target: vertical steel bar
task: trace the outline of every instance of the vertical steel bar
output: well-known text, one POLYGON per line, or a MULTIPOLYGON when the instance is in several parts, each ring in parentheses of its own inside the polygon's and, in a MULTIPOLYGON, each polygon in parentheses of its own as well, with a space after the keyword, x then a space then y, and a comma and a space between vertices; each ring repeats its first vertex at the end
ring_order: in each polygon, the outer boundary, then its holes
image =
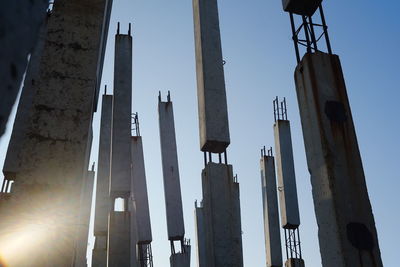
POLYGON ((312 16, 309 16, 309 22, 311 33, 311 38, 314 46, 314 50, 317 51, 318 51, 317 43, 315 35, 314 26, 312 19, 312 16))
POLYGON ((288 13, 290 14, 290 18, 292 31, 292 37, 294 44, 296 56, 297 62, 298 64, 300 61, 300 56, 298 44, 298 38, 296 32, 294 20, 293 13, 288 13))
POLYGON ((305 16, 302 16, 303 26, 305 34, 307 45, 307 52, 310 53, 312 52, 311 48, 310 35, 309 37, 308 27, 308 23, 305 16))
POLYGON ((322 6, 322 3, 319 7, 321 19, 323 25, 324 33, 326 41, 326 43, 329 55, 330 54, 332 54, 332 51, 329 36, 328 32, 328 28, 326 24, 325 18, 322 6))

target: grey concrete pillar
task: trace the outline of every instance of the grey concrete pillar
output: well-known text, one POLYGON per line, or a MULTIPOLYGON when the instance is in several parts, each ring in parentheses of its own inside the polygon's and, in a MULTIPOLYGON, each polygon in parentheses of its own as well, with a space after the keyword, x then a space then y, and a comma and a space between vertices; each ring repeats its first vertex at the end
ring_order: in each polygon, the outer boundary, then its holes
POLYGON ((197 206, 197 202, 196 201, 195 212, 195 224, 196 232, 197 250, 196 248, 197 254, 197 267, 207 267, 206 249, 206 234, 203 210, 203 205, 197 206))
POLYGON ((131 107, 132 95, 132 36, 118 33, 115 37, 115 51, 114 74, 114 86, 113 109, 112 145, 111 172, 111 182, 110 195, 112 199, 119 197, 127 199, 130 197, 131 187, 131 115, 132 111, 131 107))
POLYGON ((282 247, 280 233, 279 217, 277 193, 277 188, 276 181, 274 157, 263 155, 260 161, 262 191, 263 205, 264 227, 267 267, 281 267, 283 262, 282 257, 282 247))
POLYGON ((74 267, 87 267, 87 259, 86 257, 88 245, 88 241, 90 218, 92 201, 92 197, 94 184, 94 179, 95 173, 92 168, 92 170, 87 172, 88 174, 85 179, 81 197, 80 214, 79 218, 78 231, 78 235, 75 256, 75 262, 74 267))
POLYGON ((300 219, 295 172, 294 166, 292 142, 291 137, 290 124, 288 120, 277 120, 274 125, 275 144, 276 154, 278 185, 280 209, 281 213, 281 224, 284 229, 296 229, 300 224, 300 219))
POLYGON ((202 151, 217 153, 223 153, 230 143, 228 116, 225 86, 222 54, 219 24, 217 0, 193 0, 196 61, 197 85, 200 138, 200 147, 202 151))
POLYGON ((79 203, 83 177, 87 170, 86 159, 93 113, 93 106, 96 87, 98 57, 102 54, 99 50, 106 11, 105 0, 85 0, 83 5, 81 0, 57 0, 51 18, 48 24, 48 33, 40 64, 36 92, 33 96, 25 138, 21 141, 20 166, 16 174, 12 193, 5 208, 0 210, 2 220, 0 222, 0 240, 5 240, 4 233, 21 231, 16 225, 23 226, 35 225, 39 228, 35 232, 46 231, 32 252, 24 248, 28 242, 18 248, 18 257, 10 255, 4 257, 9 266, 69 266, 73 265, 76 237, 75 233, 79 215, 79 203))
POLYGON ((0 87, 0 138, 4 132, 7 120, 18 94, 22 80, 28 61, 28 56, 33 50, 36 47, 40 29, 45 20, 46 12, 49 4, 49 0, 34 0, 30 1, 9 1, 1 3, 0 16, 0 30, 1 34, 0 39, 0 80, 2 81, 0 87))
POLYGON ((159 101, 158 108, 160 137, 162 160, 163 175, 166 210, 168 233, 168 240, 183 240, 185 232, 183 215, 181 191, 179 173, 177 150, 175 132, 173 109, 172 101, 164 102, 159 101))
POLYGON ((361 159, 341 66, 338 56, 319 52, 305 55, 297 67, 295 73, 296 87, 308 165, 311 176, 312 190, 317 221, 319 228, 319 240, 323 267, 376 267, 383 266, 380 253, 378 239, 364 175, 361 159))
POLYGON ((130 266, 131 262, 130 256, 131 254, 131 248, 130 241, 131 243, 130 230, 131 226, 130 217, 130 212, 127 211, 123 212, 110 212, 109 219, 109 226, 108 245, 109 243, 108 252, 108 267, 123 267, 130 266))
POLYGON ((30 57, 30 58, 19 102, 11 136, 7 151, 6 157, 4 162, 3 169, 4 176, 9 179, 14 180, 15 176, 19 169, 20 164, 21 164, 19 155, 22 148, 23 141, 26 137, 26 134, 29 121, 29 113, 32 105, 32 101, 37 88, 39 77, 39 70, 47 35, 47 25, 50 18, 49 16, 44 21, 39 32, 39 36, 38 41, 30 57))
POLYGON ((232 165, 218 164, 210 162, 203 170, 202 175, 204 227, 206 235, 205 234, 207 267, 243 267, 243 262, 242 242, 241 229, 240 202, 239 197, 239 184, 233 180, 232 165))
POLYGON ((132 175, 132 182, 133 198, 135 203, 135 207, 136 221, 138 231, 137 242, 143 244, 147 244, 151 243, 152 239, 151 225, 150 218, 148 198, 147 189, 144 160, 142 140, 141 136, 135 136, 131 138, 131 145, 132 175))
POLYGON ((110 209, 110 199, 109 195, 110 173, 111 147, 112 108, 113 96, 104 94, 102 98, 102 108, 100 128, 99 148, 98 161, 97 178, 96 195, 95 212, 94 227, 95 243, 92 260, 93 266, 104 267, 107 265, 107 248, 108 216, 110 209))

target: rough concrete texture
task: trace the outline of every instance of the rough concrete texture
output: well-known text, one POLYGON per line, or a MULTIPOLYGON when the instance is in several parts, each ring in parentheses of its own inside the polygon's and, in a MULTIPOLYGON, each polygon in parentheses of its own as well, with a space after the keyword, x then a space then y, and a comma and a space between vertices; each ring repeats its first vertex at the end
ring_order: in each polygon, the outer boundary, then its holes
POLYGON ((101 35, 105 13, 105 2, 101 0, 57 0, 49 23, 46 43, 39 69, 39 75, 37 89, 32 101, 27 128, 20 155, 21 164, 15 178, 12 195, 4 208, 0 210, 1 217, 0 226, 0 247, 13 237, 7 234, 30 236, 35 236, 29 233, 45 233, 35 239, 34 246, 29 245, 34 243, 25 242, 19 246, 17 256, 10 251, 3 258, 9 266, 71 266, 73 262, 76 235, 75 234, 79 216, 79 202, 83 178, 87 170, 86 160, 95 91, 96 73, 101 35))
POLYGON ((107 265, 107 247, 108 215, 110 211, 110 201, 109 192, 110 174, 111 144, 112 109, 113 96, 104 94, 102 97, 102 106, 100 128, 99 146, 98 159, 97 178, 95 210, 94 226, 95 244, 93 251, 92 265, 102 267, 107 265))
POLYGON ((170 256, 170 266, 173 267, 190 267, 191 250, 191 246, 189 245, 185 245, 185 252, 182 253, 182 252, 174 254, 170 256))
POLYGON ((172 102, 161 102, 160 100, 158 105, 159 121, 160 141, 161 147, 162 163, 164 187, 166 210, 168 234, 169 240, 183 240, 185 232, 183 214, 181 191, 180 182, 178 161, 176 141, 174 121, 173 108, 172 102))
POLYGON ((107 242, 108 236, 97 235, 99 236, 95 236, 95 243, 92 255, 92 266, 95 267, 106 267, 107 265, 107 242))
POLYGON ((108 267, 121 267, 130 266, 131 245, 130 230, 131 227, 130 212, 110 212, 109 219, 109 224, 108 247, 108 267))
POLYGON ((203 208, 206 249, 206 267, 243 267, 243 260, 240 211, 239 184, 233 181, 232 165, 218 164, 210 162, 203 170, 202 175, 203 201, 203 208))
POLYGON ((7 121, 10 113, 18 94, 23 77, 28 61, 28 56, 36 46, 40 29, 45 20, 47 7, 48 9, 49 0, 33 0, 31 1, 2 1, 0 12, 0 66, 0 78, 1 82, 0 89, 0 138, 4 132, 7 121))
POLYGON ((37 82, 39 78, 39 69, 47 35, 47 24, 50 17, 47 17, 41 27, 39 33, 39 37, 36 45, 31 54, 21 94, 18 105, 16 116, 14 121, 13 128, 3 167, 3 171, 4 175, 7 179, 14 180, 15 176, 19 169, 20 163, 21 165, 19 156, 24 138, 26 138, 27 127, 29 122, 29 113, 32 105, 32 101, 37 89, 37 82))
POLYGON ((82 190, 80 209, 79 222, 77 230, 78 234, 75 255, 74 267, 87 267, 87 259, 86 257, 88 245, 88 239, 89 231, 90 217, 92 201, 92 197, 94 184, 94 179, 95 173, 92 169, 92 171, 88 171, 88 173, 84 181, 84 186, 82 190))
POLYGON ((321 0, 282 0, 283 7, 284 11, 306 16, 312 16, 321 3, 323 1, 321 0))
POLYGON ((276 156, 278 183, 279 198, 281 218, 281 224, 284 229, 296 229, 300 224, 299 207, 298 203, 296 182, 291 135, 290 124, 288 120, 277 120, 274 125, 274 131, 276 156))
POLYGON ((145 169, 142 140, 141 136, 136 136, 131 138, 131 152, 132 168, 131 172, 132 176, 132 183, 133 199, 135 203, 135 215, 137 227, 137 242, 141 244, 147 244, 152 241, 152 237, 148 197, 145 170, 145 169))
POLYGON ((110 194, 112 198, 120 197, 128 199, 130 197, 131 179, 131 116, 132 110, 131 106, 132 96, 132 36, 118 33, 115 37, 115 50, 114 73, 114 87, 113 110, 112 146, 111 171, 111 183, 110 194))
POLYGON ((195 226, 196 230, 197 252, 197 267, 207 267, 206 256, 206 234, 204 218, 203 207, 202 206, 198 207, 196 204, 195 211, 195 226))
POLYGON ((285 267, 305 267, 305 263, 303 259, 292 258, 288 259, 285 263, 285 267))
POLYGON ((354 126, 339 57, 320 52, 312 54, 306 54, 297 67, 295 73, 296 87, 308 165, 311 176, 312 190, 317 221, 319 228, 319 241, 322 258, 322 266, 327 267, 381 267, 382 265, 375 223, 370 203, 354 126))
POLYGON ((198 103, 200 138, 200 150, 216 153, 223 153, 230 144, 229 126, 225 85, 221 42, 219 24, 217 0, 193 0, 194 24, 195 40, 196 62, 198 103))
POLYGON ((282 267, 283 262, 282 257, 282 247, 280 233, 279 216, 278 205, 277 190, 274 157, 272 156, 263 156, 260 161, 262 191, 263 205, 264 227, 267 267, 282 267))

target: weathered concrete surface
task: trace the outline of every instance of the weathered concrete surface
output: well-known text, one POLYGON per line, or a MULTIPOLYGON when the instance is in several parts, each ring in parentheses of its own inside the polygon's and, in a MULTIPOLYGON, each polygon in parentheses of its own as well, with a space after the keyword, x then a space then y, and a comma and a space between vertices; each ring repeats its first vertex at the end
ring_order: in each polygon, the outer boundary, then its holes
POLYGON ((206 254, 206 234, 204 218, 203 209, 202 204, 199 208, 196 203, 195 210, 195 226, 196 230, 197 252, 197 267, 207 267, 206 254))
POLYGON ((267 267, 282 267, 283 262, 282 257, 282 247, 280 233, 279 217, 277 193, 274 156, 263 156, 260 161, 263 204, 264 227, 267 267))
POLYGON ((131 245, 130 244, 131 240, 130 235, 131 222, 130 217, 130 212, 110 212, 109 220, 108 253, 108 267, 121 267, 130 266, 131 245))
POLYGON ((289 259, 285 262, 285 267, 305 267, 305 264, 303 259, 298 259, 291 258, 289 259))
POLYGON ((133 197, 135 204, 135 215, 137 227, 137 242, 141 244, 149 244, 152 240, 151 224, 150 219, 148 196, 147 189, 143 148, 142 140, 141 136, 135 136, 131 138, 131 152, 132 168, 131 172, 132 176, 132 185, 133 197))
POLYGON ((87 267, 87 260, 86 256, 87 252, 88 242, 89 229, 92 198, 94 184, 94 180, 95 172, 92 170, 87 172, 88 173, 84 180, 84 186, 82 192, 81 199, 79 220, 78 229, 78 235, 75 256, 74 267, 87 267))
POLYGON ((240 202, 239 195, 239 184, 233 181, 232 165, 218 164, 210 162, 203 170, 202 175, 203 202, 204 227, 206 234, 206 251, 207 267, 243 267, 243 262, 242 242, 241 229, 240 202))
POLYGON ((121 197, 126 199, 130 198, 131 179, 131 116, 132 110, 131 106, 132 96, 132 36, 118 33, 115 37, 115 50, 114 73, 114 87, 113 110, 112 148, 111 169, 111 185, 110 192, 111 198, 121 197))
POLYGON ((107 247, 108 215, 110 211, 110 199, 109 195, 110 173, 111 147, 111 136, 112 114, 112 108, 113 96, 104 94, 102 98, 102 107, 100 129, 100 131, 98 161, 97 178, 95 211, 94 226, 94 234, 96 238, 95 245, 93 252, 93 266, 106 266, 107 262, 107 247), (94 265, 95 261, 97 265, 94 265))
POLYGON ((37 82, 39 78, 39 69, 46 40, 47 34, 47 24, 50 17, 46 17, 40 29, 37 43, 31 54, 20 98, 10 140, 8 147, 6 156, 3 167, 4 176, 8 179, 13 180, 15 179, 15 175, 18 171, 20 164, 20 160, 19 156, 24 138, 26 138, 26 134, 29 121, 29 113, 32 105, 32 101, 37 88, 37 82))
POLYGON ((319 240, 323 267, 378 267, 382 266, 377 233, 368 194, 358 145, 339 57, 319 52, 312 54, 306 54, 297 67, 295 73, 296 87, 308 165, 310 171, 316 217, 319 228, 319 240))
POLYGON ((217 0, 193 0, 194 25, 195 37, 196 63, 198 105, 200 137, 200 150, 216 153, 220 153, 224 152, 230 143, 229 125, 224 75, 218 12, 217 0))
POLYGON ((293 13, 300 15, 308 16, 312 16, 321 3, 323 1, 321 0, 282 0, 283 8, 285 11, 293 13))
POLYGON ((173 108, 172 102, 163 102, 159 101, 158 107, 161 150, 165 199, 167 220, 168 236, 169 240, 183 240, 185 232, 183 214, 181 191, 180 182, 178 161, 176 141, 174 121, 173 108))
POLYGON ((37 43, 40 29, 45 20, 47 7, 48 9, 49 0, 34 0, 30 1, 1 1, 0 18, 0 75, 1 84, 0 87, 0 138, 4 132, 6 124, 10 113, 18 94, 23 77, 28 61, 28 56, 33 50, 37 43))
POLYGON ((299 208, 297 194, 297 190, 295 173, 290 126, 290 122, 286 120, 279 120, 275 122, 274 127, 275 144, 277 168, 278 184, 279 198, 281 218, 281 224, 284 229, 296 229, 300 224, 299 208))
POLYGON ((185 250, 182 254, 182 252, 170 255, 170 266, 173 267, 190 267, 191 250, 191 246, 189 245, 185 245, 184 248, 185 250))
POLYGON ((21 165, 16 175, 12 196, 7 202, 7 207, 1 210, 0 233, 0 242, 5 244, 9 237, 7 233, 21 234, 32 236, 29 232, 44 233, 32 243, 26 242, 18 247, 18 256, 11 252, 3 259, 11 266, 69 266, 73 264, 76 237, 75 233, 79 215, 79 201, 84 174, 87 170, 86 160, 95 91, 96 70, 99 54, 100 39, 105 13, 105 2, 101 0, 57 0, 48 27, 48 34, 39 70, 38 86, 32 102, 26 136, 22 142, 22 149, 20 155, 21 165), (35 244, 28 249, 29 244, 35 244))

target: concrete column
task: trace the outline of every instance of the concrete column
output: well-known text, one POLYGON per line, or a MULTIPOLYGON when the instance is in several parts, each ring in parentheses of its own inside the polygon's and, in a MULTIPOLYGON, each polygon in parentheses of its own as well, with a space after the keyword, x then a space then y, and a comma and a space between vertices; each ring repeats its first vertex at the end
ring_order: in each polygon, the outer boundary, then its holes
POLYGON ((110 173, 111 147, 112 105, 113 96, 104 94, 102 98, 102 108, 100 130, 99 150, 98 159, 97 179, 95 212, 94 227, 94 234, 96 238, 95 245, 93 251, 93 256, 92 260, 93 266, 104 267, 107 265, 107 242, 108 220, 108 216, 110 209, 110 199, 109 195, 110 173))
POLYGON ((267 267, 281 267, 283 262, 282 257, 282 247, 280 233, 279 217, 277 193, 274 156, 263 156, 260 161, 263 204, 264 227, 267 267))
POLYGON ((170 266, 173 267, 190 267, 191 251, 191 246, 189 245, 185 245, 184 248, 185 252, 184 252, 173 254, 170 257, 170 266))
POLYGON ((108 252, 108 267, 121 267, 130 266, 131 262, 130 256, 131 254, 131 249, 130 244, 131 240, 130 233, 131 224, 130 219, 130 212, 124 211, 126 212, 110 212, 109 221, 109 226, 108 245, 109 243, 108 252))
POLYGON ((200 146, 201 150, 215 153, 220 153, 224 152, 230 143, 228 116, 225 86, 222 54, 219 24, 217 0, 193 0, 196 61, 197 86, 199 117, 200 141, 200 146))
POLYGON ((240 209, 239 190, 239 184, 233 181, 232 165, 218 164, 210 162, 203 170, 202 175, 203 201, 203 213, 205 234, 207 267, 243 267, 243 262, 240 209))
POLYGON ((172 101, 164 102, 159 101, 158 109, 159 117, 159 125, 162 160, 163 175, 166 209, 168 233, 168 240, 183 240, 185 232, 183 215, 182 202, 180 183, 178 161, 173 111, 172 101))
POLYGON ((44 21, 39 32, 39 36, 38 41, 30 57, 30 58, 19 102, 11 136, 7 151, 6 157, 4 162, 3 169, 4 176, 9 179, 14 180, 15 176, 19 169, 20 164, 21 164, 19 155, 22 148, 23 141, 26 137, 26 134, 29 121, 29 113, 32 106, 32 101, 37 89, 37 82, 39 78, 39 70, 47 35, 47 28, 48 20, 51 19, 49 15, 44 21))
POLYGON ((96 86, 98 59, 101 53, 99 49, 106 11, 105 2, 101 0, 85 0, 83 5, 81 0, 57 0, 51 19, 48 24, 48 33, 40 64, 36 91, 33 97, 25 136, 21 142, 20 165, 15 177, 12 196, 7 202, 7 207, 1 210, 0 238, 3 242, 9 238, 6 233, 13 233, 28 236, 35 236, 32 234, 44 233, 35 238, 35 244, 26 242, 18 246, 18 253, 14 252, 2 256, 8 266, 69 266, 73 265, 76 237, 75 233, 79 215, 79 203, 83 177, 87 170, 86 159, 96 86))
POLYGON ((86 258, 88 243, 88 239, 90 219, 94 181, 95 172, 92 170, 87 172, 88 174, 84 182, 84 187, 82 191, 81 200, 79 221, 78 230, 78 235, 75 256, 75 262, 74 267, 87 267, 87 258, 86 258))
POLYGON ((323 267, 378 267, 382 265, 376 229, 368 194, 359 150, 341 66, 338 56, 319 52, 305 55, 297 67, 295 73, 296 88, 302 124, 308 166, 311 176, 312 190, 317 221, 319 228, 319 240, 323 267))
POLYGON ((298 203, 296 181, 294 165, 292 144, 291 137, 290 124, 288 120, 277 120, 274 125, 275 142, 277 165, 279 199, 281 215, 281 223, 283 228, 288 229, 296 229, 300 224, 299 208, 298 203))
POLYGON ((36 0, 32 1, 11 1, 3 2, 0 12, 0 23, 1 27, 0 46, 0 80, 2 81, 0 87, 0 138, 4 132, 6 124, 10 113, 19 91, 22 80, 28 61, 28 56, 37 45, 40 29, 45 20, 47 7, 48 8, 49 0, 36 0))
POLYGON ((132 36, 118 33, 115 37, 115 51, 114 74, 114 86, 113 109, 112 145, 111 172, 111 183, 110 194, 111 198, 121 197, 127 199, 130 197, 131 179, 131 121, 132 81, 132 36))
POLYGON ((144 160, 142 140, 141 136, 135 136, 131 138, 131 149, 132 171, 132 183, 133 197, 135 204, 136 210, 135 208, 136 221, 138 232, 137 241, 141 244, 149 244, 152 240, 152 236, 150 218, 148 198, 147 189, 144 160))
POLYGON ((195 226, 196 230, 197 252, 197 267, 206 267, 206 238, 205 225, 203 211, 203 205, 197 206, 197 202, 196 201, 195 212, 195 226))

